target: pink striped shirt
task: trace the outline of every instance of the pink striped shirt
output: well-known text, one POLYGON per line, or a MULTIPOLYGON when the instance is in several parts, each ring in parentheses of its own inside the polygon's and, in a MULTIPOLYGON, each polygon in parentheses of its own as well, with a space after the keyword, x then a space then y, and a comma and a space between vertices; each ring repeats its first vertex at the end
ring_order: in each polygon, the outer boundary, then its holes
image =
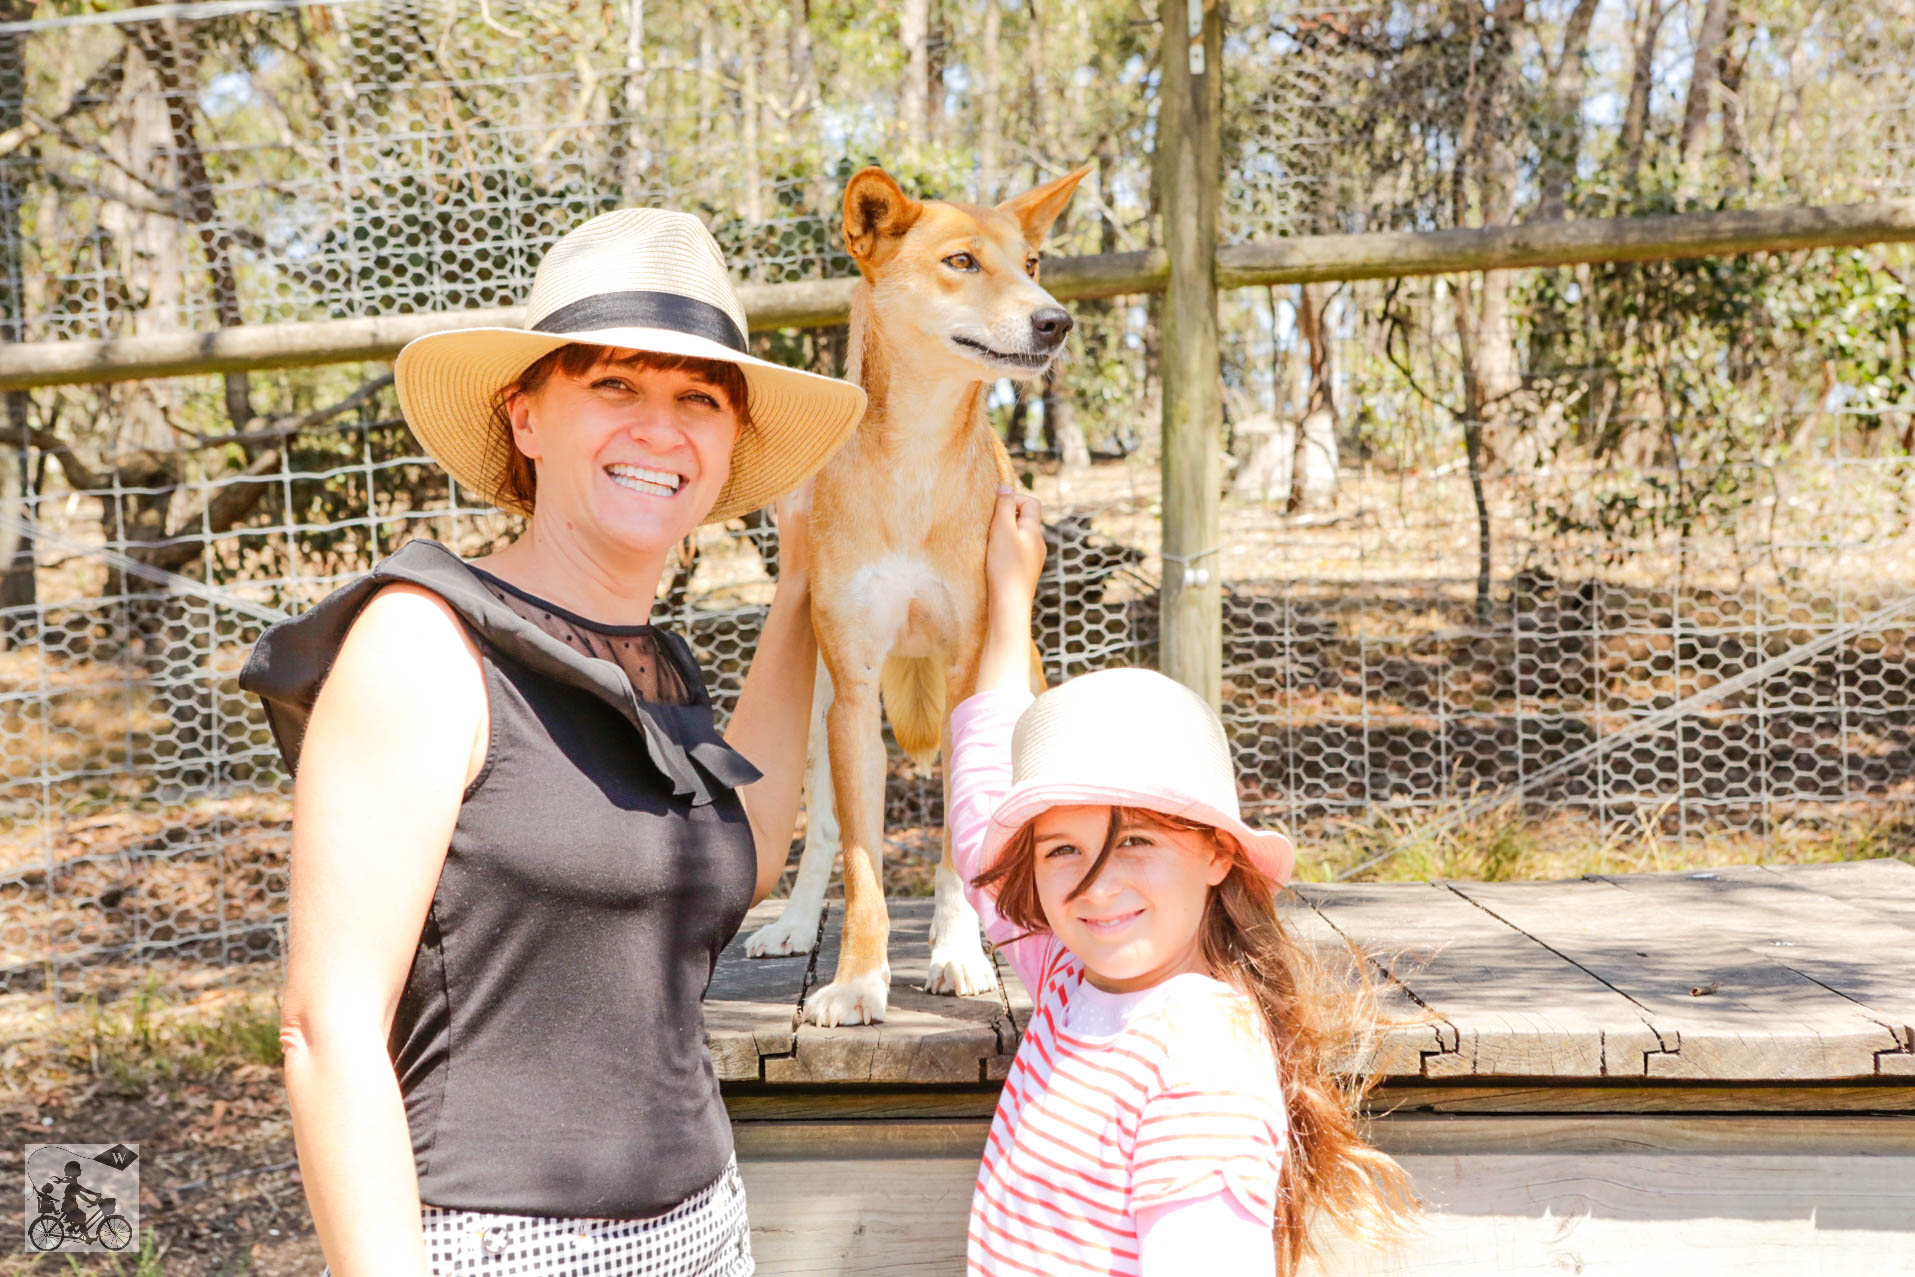
MULTIPOLYGON (((1019 939, 1020 929, 999 917, 987 895, 967 887, 992 942, 1005 954, 1031 994, 1035 1009, 998 1103, 973 1200, 968 1243, 969 1272, 992 1275, 1139 1274, 1139 1214, 1158 1206, 1226 1195, 1267 1233, 1273 1227, 1287 1123, 1276 1066, 1247 998, 1205 974, 1184 974, 1137 994, 1112 995, 1087 984, 1082 963, 1046 932, 1019 939)), ((1027 693, 996 691, 974 695, 953 712, 948 817, 957 871, 969 884, 992 812, 1011 785, 1010 739, 1016 719, 1031 700, 1027 693)), ((1220 1271, 1190 1254, 1188 1271, 1220 1271)))

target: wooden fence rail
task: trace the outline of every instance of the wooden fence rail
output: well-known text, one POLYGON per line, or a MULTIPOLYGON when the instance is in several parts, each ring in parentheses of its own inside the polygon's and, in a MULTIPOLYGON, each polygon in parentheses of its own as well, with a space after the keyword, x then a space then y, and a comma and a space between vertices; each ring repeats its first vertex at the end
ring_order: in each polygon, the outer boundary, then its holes
MULTIPOLYGON (((1216 279, 1221 288, 1319 281, 1350 280, 1613 261, 1642 261, 1893 242, 1915 242, 1915 199, 1843 206, 1766 209, 1416 233, 1310 236, 1225 246, 1216 253, 1216 279)), ((217 331, 92 340, 19 343, 0 347, 0 390, 388 359, 415 336, 451 328, 520 323, 516 307, 455 312, 235 327, 217 331)), ((1164 291, 1169 275, 1168 257, 1162 249, 1051 260, 1045 267, 1045 284, 1063 301, 1164 291)), ((849 278, 742 287, 742 299, 755 330, 828 326, 845 322, 852 283, 849 278)))

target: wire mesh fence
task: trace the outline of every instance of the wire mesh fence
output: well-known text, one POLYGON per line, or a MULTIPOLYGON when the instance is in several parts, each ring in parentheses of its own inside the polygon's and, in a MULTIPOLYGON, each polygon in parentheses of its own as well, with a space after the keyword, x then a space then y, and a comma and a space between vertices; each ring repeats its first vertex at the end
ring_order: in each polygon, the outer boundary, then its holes
MULTIPOLYGON (((1485 802, 1532 826, 1573 819, 1605 838, 1651 834, 1680 853, 1726 836, 1756 847, 1915 800, 1907 685, 1911 337, 1907 255, 1838 251, 1663 267, 1607 266, 1226 293, 1225 711, 1250 811, 1299 835, 1305 873, 1338 873, 1485 802), (1735 678, 1832 636, 1833 643, 1743 687, 1735 678), (1732 686, 1666 724, 1669 707, 1732 686)), ((689 208, 708 220, 741 280, 769 283, 846 274, 834 209, 846 175, 877 158, 918 193, 994 199, 1092 158, 1098 164, 1046 251, 1067 256, 1155 243, 1152 124, 1157 27, 1123 6, 910 0, 876 17, 814 3, 705 8, 346 0, 166 7, 74 20, 0 22, 0 317, 14 340, 80 339, 515 304, 550 240, 595 211, 638 202, 689 208)), ((156 972, 184 986, 242 976, 278 958, 287 887, 289 799, 262 717, 233 681, 266 617, 298 611, 414 535, 479 555, 515 534, 513 520, 475 505, 417 451, 379 366, 343 366, 11 392, 0 483, 0 990, 106 996, 156 972)), ((1859 4, 1739 15, 1712 34, 1709 3, 1559 3, 1524 7, 1234 8, 1226 53, 1227 239, 1909 195, 1911 21, 1859 4)), ((1079 304, 1070 360, 1043 386, 993 388, 991 409, 1054 523, 1038 624, 1051 678, 1156 658, 1159 516, 1155 302, 1123 298, 1079 304)), ((668 569, 657 615, 693 641, 724 710, 736 695, 771 588, 774 534, 758 517, 704 532, 668 569)), ((893 758, 886 817, 898 890, 927 889, 940 807, 936 782, 893 758)), ((837 372, 842 329, 757 335, 759 354, 837 372)))

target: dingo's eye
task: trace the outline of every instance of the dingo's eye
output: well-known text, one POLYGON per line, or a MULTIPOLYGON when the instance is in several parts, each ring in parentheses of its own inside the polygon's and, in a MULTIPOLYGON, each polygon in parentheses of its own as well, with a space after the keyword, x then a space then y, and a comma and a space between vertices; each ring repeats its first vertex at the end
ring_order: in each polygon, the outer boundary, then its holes
POLYGON ((943 258, 943 263, 955 270, 969 272, 978 270, 978 260, 971 254, 967 252, 959 252, 943 258))
POLYGON ((1039 263, 1039 258, 1033 255, 1026 260, 1025 267, 1028 276, 1035 277, 1039 263))

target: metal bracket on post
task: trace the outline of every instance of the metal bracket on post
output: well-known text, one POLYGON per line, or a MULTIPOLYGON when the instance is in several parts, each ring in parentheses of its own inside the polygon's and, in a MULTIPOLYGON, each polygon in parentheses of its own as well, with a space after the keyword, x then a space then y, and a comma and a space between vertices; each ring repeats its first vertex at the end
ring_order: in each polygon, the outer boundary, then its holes
POLYGON ((1212 547, 1189 555, 1180 555, 1167 552, 1160 552, 1160 558, 1167 562, 1173 562, 1181 565, 1182 575, 1182 588, 1199 588, 1208 584, 1211 578, 1209 569, 1192 566, 1196 561, 1219 553, 1221 547, 1212 547))

